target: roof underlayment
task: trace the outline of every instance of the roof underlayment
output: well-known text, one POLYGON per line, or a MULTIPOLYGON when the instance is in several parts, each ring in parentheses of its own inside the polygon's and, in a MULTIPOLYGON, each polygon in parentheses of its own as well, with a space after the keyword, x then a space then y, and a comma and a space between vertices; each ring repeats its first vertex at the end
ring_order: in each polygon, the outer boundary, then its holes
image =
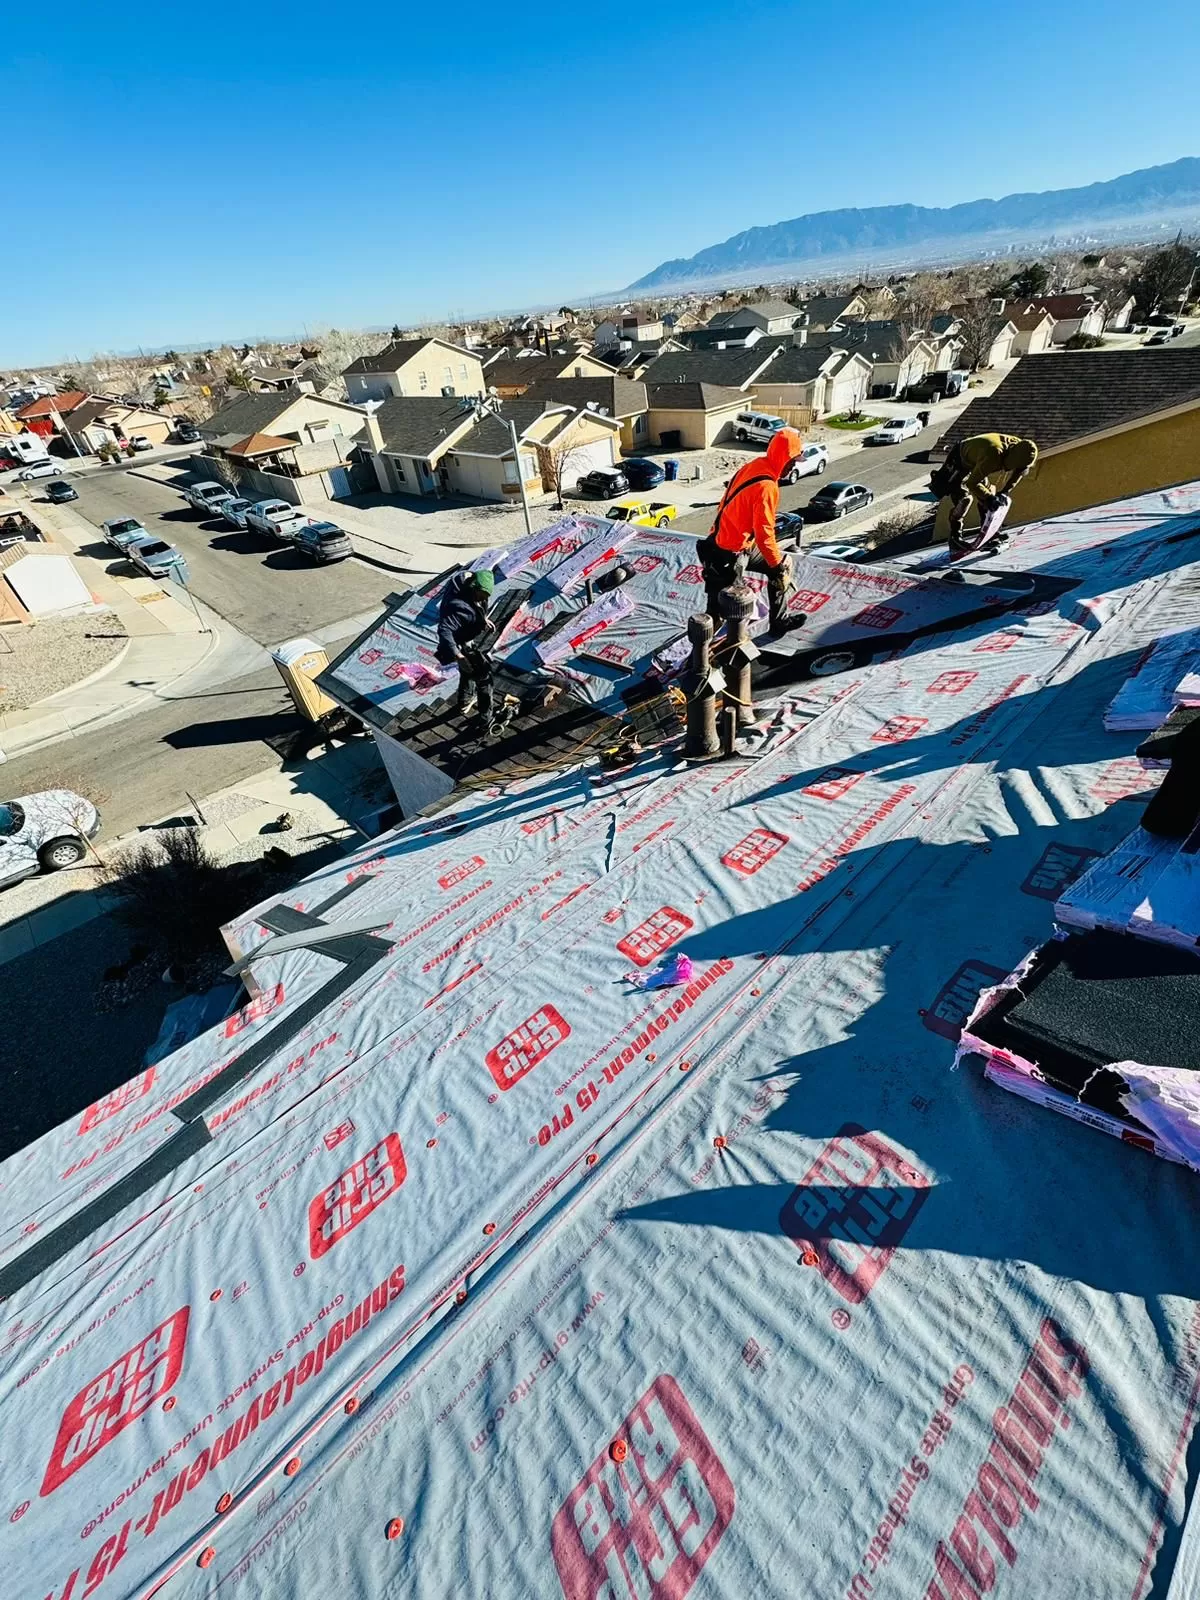
POLYGON ((387 926, 256 962, 257 1000, 0 1167, 0 1388, 4 1409, 0 1541, 6 1593, 24 1597, 224 1596, 915 1597, 1182 1597, 1197 1556, 1186 1534, 1200 1387, 1200 1271, 1195 1174, 997 1091, 969 1066, 951 1071, 958 1031, 981 991, 1049 935, 1054 902, 1075 874, 1134 828, 1151 775, 1132 756, 1138 733, 1105 731, 1103 712, 1156 635, 1199 625, 1200 483, 1020 530, 1003 564, 1079 581, 1060 599, 920 640, 896 658, 786 694, 753 756, 690 769, 663 753, 616 779, 584 767, 472 793, 372 844, 236 924, 242 950, 321 922, 387 926), (692 957, 686 989, 639 987, 668 947, 692 957))

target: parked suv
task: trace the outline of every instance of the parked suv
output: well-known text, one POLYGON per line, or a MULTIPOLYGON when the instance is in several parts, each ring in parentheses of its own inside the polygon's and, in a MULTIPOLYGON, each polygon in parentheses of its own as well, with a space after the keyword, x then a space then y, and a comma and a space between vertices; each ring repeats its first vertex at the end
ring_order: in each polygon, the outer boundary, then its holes
POLYGON ((50 790, 22 796, 0 803, 0 884, 34 875, 41 871, 55 871, 77 863, 86 854, 86 842, 96 836, 100 828, 100 816, 94 805, 82 796, 68 790, 50 790))
POLYGON ((963 373, 952 371, 927 372, 918 382, 909 385, 906 391, 906 398, 936 404, 942 399, 959 395, 965 387, 966 378, 963 373))
POLYGON ((610 499, 628 491, 630 485, 623 472, 612 470, 596 470, 581 478, 577 485, 577 492, 582 495, 610 499))
POLYGON ((826 446, 819 444, 806 444, 798 457, 794 459, 789 468, 780 478, 781 485, 791 485, 808 475, 821 475, 826 471, 828 463, 828 452, 826 446))
POLYGON ((783 419, 772 415, 749 411, 737 412, 734 423, 734 439, 741 442, 769 443, 774 434, 786 425, 783 419))
POLYGON ((319 564, 324 564, 346 559, 354 553, 350 537, 344 530, 329 522, 319 521, 309 521, 293 535, 293 542, 297 550, 306 555, 319 564))

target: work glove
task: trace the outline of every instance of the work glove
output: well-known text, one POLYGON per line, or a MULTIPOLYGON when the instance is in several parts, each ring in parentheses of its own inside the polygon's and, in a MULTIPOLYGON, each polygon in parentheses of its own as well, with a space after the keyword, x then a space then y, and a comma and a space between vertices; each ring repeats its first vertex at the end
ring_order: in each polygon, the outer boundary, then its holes
POLYGON ((785 590, 792 585, 793 573, 792 555, 785 553, 781 561, 768 575, 768 582, 772 587, 785 590))

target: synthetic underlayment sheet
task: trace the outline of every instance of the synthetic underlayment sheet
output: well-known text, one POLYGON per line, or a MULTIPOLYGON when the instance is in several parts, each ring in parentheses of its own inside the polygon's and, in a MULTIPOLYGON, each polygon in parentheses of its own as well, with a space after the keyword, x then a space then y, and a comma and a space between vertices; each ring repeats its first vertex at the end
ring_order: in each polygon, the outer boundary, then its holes
MULTIPOLYGON (((1146 783, 1128 737, 1104 732, 1101 716, 1138 655, 1137 620, 1172 588, 1200 494, 1102 509, 1110 538, 1079 517, 1031 530, 1082 585, 1058 607, 967 630, 781 704, 757 757, 692 771, 653 762, 616 783, 567 772, 463 796, 452 810, 377 841, 285 898, 293 917, 389 920, 388 953, 294 951, 257 964, 258 1000, 0 1167, 8 1298, 0 1327, 2 1569, 15 1596, 205 1595, 638 1596, 1143 1596, 1166 1593, 1190 1498, 1200 1365, 1200 1263, 1193 1174, 1003 1095, 951 1062, 957 1033, 980 991, 1048 935, 1053 904, 1072 875, 1131 831, 1146 783), (693 958, 691 986, 647 995, 634 981, 673 948, 693 958), (212 1141, 190 1153, 168 1145, 202 1118, 212 1141)), ((235 930, 244 949, 269 937, 251 914, 235 930)))

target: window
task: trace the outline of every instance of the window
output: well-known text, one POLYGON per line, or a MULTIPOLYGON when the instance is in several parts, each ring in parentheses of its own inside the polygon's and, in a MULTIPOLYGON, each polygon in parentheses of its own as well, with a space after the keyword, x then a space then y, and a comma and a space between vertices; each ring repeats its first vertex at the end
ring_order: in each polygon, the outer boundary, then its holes
POLYGON ((401 459, 394 456, 390 458, 397 481, 402 482, 406 482, 406 477, 401 459))
POLYGON ((583 370, 581 365, 576 365, 574 372, 574 376, 580 379, 583 375, 583 370))
POLYGON ((646 429, 646 420, 645 416, 638 416, 634 418, 633 429, 633 433, 635 437, 639 437, 645 433, 646 429))
POLYGON ((465 383, 468 379, 468 369, 466 363, 461 363, 459 369, 460 380, 465 383))
POLYGON ((452 367, 448 364, 443 368, 444 380, 445 386, 452 386, 453 380, 452 367))
POLYGON ((425 371, 421 370, 418 374, 418 379, 419 389, 422 391, 426 390, 427 386, 427 376, 425 371))

